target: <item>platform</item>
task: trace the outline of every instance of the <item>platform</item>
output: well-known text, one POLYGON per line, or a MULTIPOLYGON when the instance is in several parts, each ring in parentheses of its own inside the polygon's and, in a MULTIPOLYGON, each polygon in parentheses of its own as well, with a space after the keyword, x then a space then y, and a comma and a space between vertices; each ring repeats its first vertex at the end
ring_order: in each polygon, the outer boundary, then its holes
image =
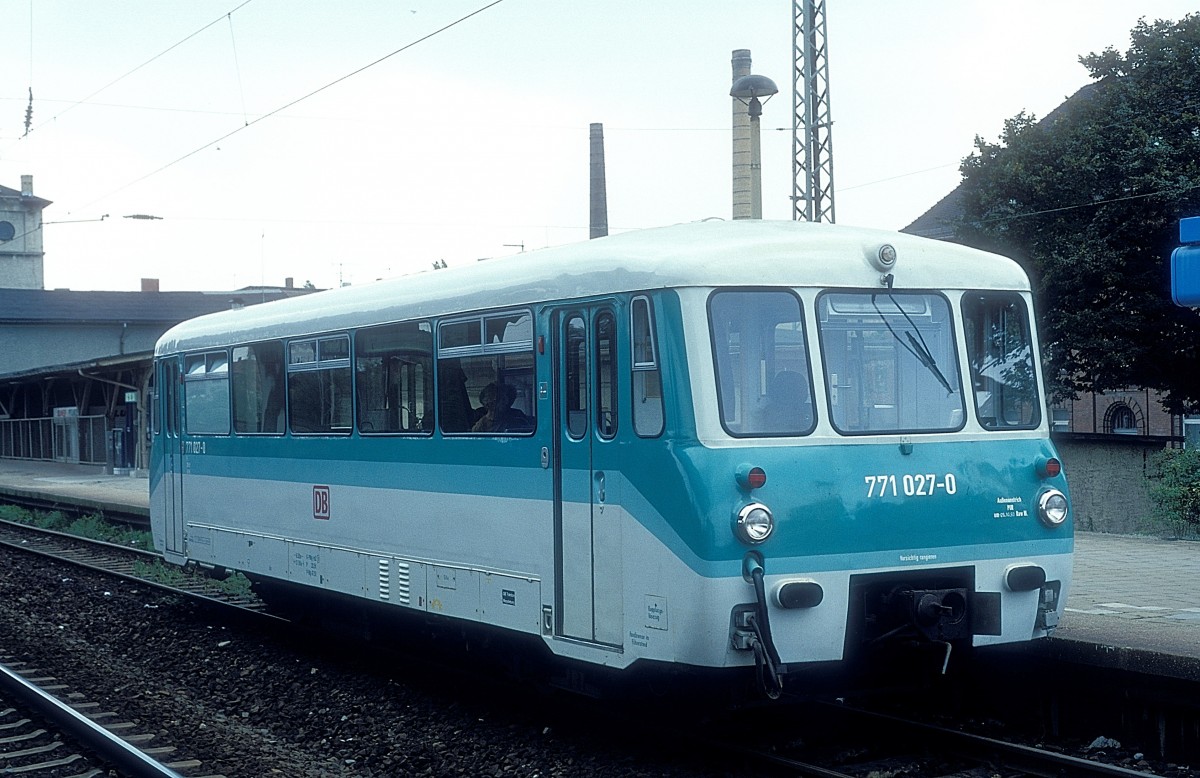
POLYGON ((1196 681, 1200 681, 1200 542, 1076 531, 1074 574, 1062 622, 1051 640, 1039 645, 1037 649, 1070 661, 1196 681))
POLYGON ((64 504, 81 506, 103 512, 132 514, 149 518, 149 496, 148 479, 143 476, 122 476, 105 474, 102 468, 89 465, 76 465, 32 460, 0 459, 0 501, 6 496, 28 497, 38 499, 60 501, 64 504))
MULTIPOLYGON (((1053 638, 1033 644, 1035 650, 1073 661, 1200 681, 1200 542, 1077 532, 1073 580, 1064 617, 1053 638)), ((5 494, 36 495, 103 511, 149 513, 148 483, 146 477, 107 475, 97 467, 0 458, 0 501, 5 494)))

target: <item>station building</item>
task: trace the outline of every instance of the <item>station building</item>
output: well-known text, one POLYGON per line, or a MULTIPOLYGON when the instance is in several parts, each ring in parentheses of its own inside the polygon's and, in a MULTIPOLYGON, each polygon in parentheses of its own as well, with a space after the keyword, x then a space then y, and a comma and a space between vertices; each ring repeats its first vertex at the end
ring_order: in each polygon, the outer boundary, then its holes
POLYGON ((118 471, 137 472, 148 462, 149 419, 153 350, 158 337, 177 323, 204 314, 303 294, 313 290, 294 288, 289 278, 282 287, 249 287, 230 292, 161 292, 157 279, 143 279, 140 292, 44 290, 41 210, 51 203, 32 195, 32 177, 23 175, 21 191, 0 186, 0 456, 102 465, 118 471))

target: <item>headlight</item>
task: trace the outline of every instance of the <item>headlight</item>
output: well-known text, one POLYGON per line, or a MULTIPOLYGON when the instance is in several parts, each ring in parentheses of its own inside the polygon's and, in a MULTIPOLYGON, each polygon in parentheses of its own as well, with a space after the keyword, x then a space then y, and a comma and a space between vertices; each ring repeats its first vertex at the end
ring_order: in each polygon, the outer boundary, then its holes
POLYGON ((760 503, 752 503, 745 506, 738 512, 735 530, 739 539, 746 543, 753 544, 761 543, 767 539, 773 531, 774 523, 773 516, 769 508, 760 503))
POLYGON ((1040 495, 1038 503, 1038 514, 1042 522, 1051 527, 1056 527, 1062 524, 1068 516, 1068 501, 1064 494, 1056 489, 1049 489, 1040 495))

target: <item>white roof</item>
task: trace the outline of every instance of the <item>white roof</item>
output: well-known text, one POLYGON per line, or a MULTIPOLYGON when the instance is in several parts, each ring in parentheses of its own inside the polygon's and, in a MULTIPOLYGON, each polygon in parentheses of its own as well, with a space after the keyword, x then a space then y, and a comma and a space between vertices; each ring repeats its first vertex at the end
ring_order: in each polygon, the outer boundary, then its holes
POLYGON ((617 293, 680 287, 759 286, 879 288, 881 274, 869 261, 884 243, 894 246, 898 255, 892 272, 896 289, 958 289, 1029 290, 1028 280, 1022 269, 1010 259, 953 244, 893 232, 808 223, 746 220, 698 222, 643 230, 456 267, 337 289, 199 317, 174 326, 157 341, 156 354, 334 331, 379 323, 617 293))

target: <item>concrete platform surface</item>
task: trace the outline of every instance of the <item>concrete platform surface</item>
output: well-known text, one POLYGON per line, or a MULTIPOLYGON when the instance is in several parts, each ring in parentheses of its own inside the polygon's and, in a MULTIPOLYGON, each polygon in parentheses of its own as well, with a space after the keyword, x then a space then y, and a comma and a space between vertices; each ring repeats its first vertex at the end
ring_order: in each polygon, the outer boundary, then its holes
POLYGON ((98 510, 123 511, 149 517, 149 493, 148 480, 145 476, 113 475, 105 474, 102 467, 30 460, 0 459, 0 498, 7 494, 11 495, 61 499, 64 503, 80 505, 98 510))

